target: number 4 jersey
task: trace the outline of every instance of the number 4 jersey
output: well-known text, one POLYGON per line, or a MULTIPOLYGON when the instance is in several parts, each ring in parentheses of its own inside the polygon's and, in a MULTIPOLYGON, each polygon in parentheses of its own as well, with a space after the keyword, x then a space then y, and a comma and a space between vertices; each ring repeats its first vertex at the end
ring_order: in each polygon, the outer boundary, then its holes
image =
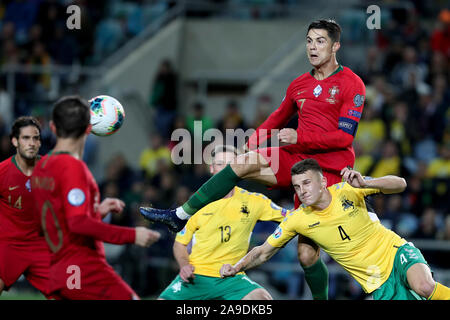
POLYGON ((365 197, 371 194, 380 193, 378 189, 365 189, 355 188, 343 182, 327 187, 333 197, 329 206, 321 211, 314 210, 310 207, 302 207, 289 213, 272 235, 267 239, 268 243, 274 247, 282 247, 299 233, 314 241, 349 273, 362 287, 368 294, 380 286, 389 278, 397 249, 407 241, 382 225, 375 214, 367 208, 365 197))

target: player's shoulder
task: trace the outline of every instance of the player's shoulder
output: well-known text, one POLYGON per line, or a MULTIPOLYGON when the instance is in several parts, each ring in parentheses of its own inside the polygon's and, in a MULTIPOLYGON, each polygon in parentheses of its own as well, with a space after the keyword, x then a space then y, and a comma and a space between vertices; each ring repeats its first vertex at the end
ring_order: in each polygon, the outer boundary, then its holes
POLYGON ((67 170, 69 172, 73 172, 73 170, 84 169, 84 162, 74 157, 70 153, 63 152, 59 153, 50 153, 42 157, 39 161, 36 167, 38 169, 42 169, 44 170, 49 168, 54 171, 58 171, 62 172, 67 170))
POLYGON ((362 80, 356 73, 352 71, 349 67, 343 66, 342 75, 341 73, 342 78, 346 81, 350 81, 355 82, 363 86, 364 86, 364 84, 362 80))
POLYGON ((292 79, 291 86, 294 85, 295 85, 304 81, 307 81, 311 80, 312 76, 310 71, 306 72, 297 77, 293 80, 292 79))
POLYGON ((354 187, 349 184, 350 183, 345 182, 341 182, 328 187, 328 188, 332 194, 336 195, 337 196, 349 195, 353 194, 355 195, 359 195, 363 194, 365 189, 354 187))
POLYGON ((310 208, 303 205, 301 205, 296 209, 290 210, 286 213, 285 218, 281 221, 283 222, 292 221, 299 220, 297 219, 301 220, 303 215, 308 213, 308 209, 310 208))
POLYGON ((245 189, 239 187, 235 187, 235 195, 240 198, 247 198, 253 200, 251 201, 265 200, 269 199, 268 197, 261 193, 257 192, 252 192, 245 189))
POLYGON ((330 186, 327 188, 332 192, 343 192, 355 189, 355 188, 351 186, 351 185, 344 181, 337 183, 330 186))
POLYGON ((12 156, 0 162, 0 172, 4 172, 10 168, 10 167, 13 163, 12 162, 12 156))

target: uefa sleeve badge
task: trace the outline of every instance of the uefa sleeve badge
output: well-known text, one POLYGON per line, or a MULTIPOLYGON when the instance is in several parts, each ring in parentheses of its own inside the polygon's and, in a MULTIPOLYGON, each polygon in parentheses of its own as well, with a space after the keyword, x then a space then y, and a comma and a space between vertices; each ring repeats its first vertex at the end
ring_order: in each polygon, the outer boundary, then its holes
POLYGON ((86 198, 84 193, 81 189, 77 188, 75 188, 70 190, 67 197, 68 201, 71 205, 76 207, 80 206, 84 203, 85 199, 86 198))

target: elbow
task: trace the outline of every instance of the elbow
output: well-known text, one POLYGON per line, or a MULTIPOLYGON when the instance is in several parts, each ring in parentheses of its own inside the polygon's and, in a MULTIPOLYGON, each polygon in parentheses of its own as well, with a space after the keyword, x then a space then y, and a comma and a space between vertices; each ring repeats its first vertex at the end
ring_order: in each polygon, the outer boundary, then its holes
POLYGON ((75 216, 67 219, 67 226, 68 230, 72 233, 76 233, 78 234, 82 228, 84 221, 83 216, 75 216))
MULTIPOLYGON (((347 148, 352 147, 353 142, 354 138, 354 136, 348 133, 343 132, 342 137, 343 138, 339 139, 340 141, 341 147, 343 148, 347 148)), ((355 134, 356 136, 356 133, 355 134)))
POLYGON ((336 148, 340 149, 344 149, 352 147, 354 137, 352 134, 341 129, 342 130, 338 130, 338 134, 335 135, 333 140, 333 144, 336 148))
POLYGON ((400 178, 400 187, 399 185, 400 192, 403 192, 406 188, 407 187, 407 183, 405 179, 404 178, 400 178))

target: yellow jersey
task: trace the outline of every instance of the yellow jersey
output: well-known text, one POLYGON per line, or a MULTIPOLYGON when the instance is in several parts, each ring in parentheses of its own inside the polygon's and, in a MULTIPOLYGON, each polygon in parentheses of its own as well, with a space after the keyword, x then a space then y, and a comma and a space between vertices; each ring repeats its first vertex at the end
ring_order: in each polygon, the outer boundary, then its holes
POLYGON ((379 193, 379 189, 363 188, 355 188, 344 182, 327 187, 332 196, 331 202, 327 208, 321 211, 315 210, 310 207, 302 207, 287 214, 285 219, 281 223, 267 241, 272 247, 282 247, 299 233, 306 236, 314 241, 337 262, 361 285, 365 292, 370 293, 379 287, 388 279, 392 269, 397 249, 407 241, 392 231, 384 227, 380 222, 375 213, 368 211, 366 204, 365 197, 371 194, 379 193))
POLYGON ((276 205, 268 198, 262 194, 249 192, 239 187, 235 187, 233 196, 212 202, 193 215, 188 221, 184 229, 178 233, 175 240, 184 245, 188 245, 192 239, 192 248, 189 258, 190 264, 194 266, 194 273, 196 274, 214 277, 220 277, 220 269, 223 264, 235 264, 247 253, 252 232, 257 220, 281 222, 286 214, 287 210, 276 205))

